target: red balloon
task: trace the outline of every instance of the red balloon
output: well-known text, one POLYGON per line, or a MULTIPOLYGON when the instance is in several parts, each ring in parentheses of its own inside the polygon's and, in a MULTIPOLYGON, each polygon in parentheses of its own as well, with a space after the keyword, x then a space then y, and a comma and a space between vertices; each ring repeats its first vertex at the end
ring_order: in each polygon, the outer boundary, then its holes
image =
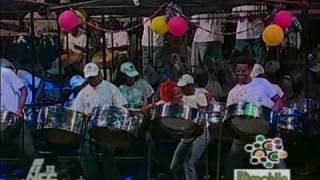
POLYGON ((169 32, 174 36, 180 36, 184 35, 187 31, 188 27, 188 23, 185 19, 180 16, 176 16, 172 18, 171 18, 168 23, 169 28, 169 32))
POLYGON ((273 22, 278 25, 283 28, 289 28, 292 24, 293 16, 291 12, 282 10, 282 11, 277 12, 274 18, 273 22))
POLYGON ((59 24, 64 30, 71 31, 79 25, 80 25, 81 21, 80 17, 74 12, 69 10, 67 10, 60 14, 58 20, 59 24))

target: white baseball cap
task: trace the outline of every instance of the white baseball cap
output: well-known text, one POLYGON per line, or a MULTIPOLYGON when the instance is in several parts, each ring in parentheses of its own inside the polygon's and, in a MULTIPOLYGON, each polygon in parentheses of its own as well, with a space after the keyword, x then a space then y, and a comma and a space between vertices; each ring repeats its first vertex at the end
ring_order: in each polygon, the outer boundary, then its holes
POLYGON ((136 69, 133 63, 131 62, 126 62, 122 64, 120 68, 120 71, 130 77, 135 77, 139 75, 139 73, 136 69))
POLYGON ((84 76, 87 80, 89 77, 94 77, 98 75, 99 73, 99 67, 94 63, 89 63, 85 65, 84 70, 84 76))
POLYGON ((177 86, 182 87, 190 84, 193 85, 194 83, 194 79, 191 75, 187 74, 182 75, 181 77, 178 81, 177 86))
POLYGON ((85 83, 86 80, 81 76, 80 75, 77 75, 73 76, 70 80, 70 87, 73 89, 80 86, 85 83))

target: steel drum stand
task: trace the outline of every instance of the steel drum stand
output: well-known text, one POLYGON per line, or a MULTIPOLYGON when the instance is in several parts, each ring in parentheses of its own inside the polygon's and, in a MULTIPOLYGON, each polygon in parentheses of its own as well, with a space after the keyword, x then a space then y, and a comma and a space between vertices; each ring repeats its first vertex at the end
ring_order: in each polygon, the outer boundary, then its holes
POLYGON ((223 127, 222 129, 224 120, 223 118, 222 123, 220 123, 219 129, 218 140, 218 144, 217 157, 216 172, 216 180, 219 180, 220 178, 220 174, 221 158, 221 154, 222 138, 222 133, 223 127))
MULTIPOLYGON (((154 122, 150 121, 149 124, 148 128, 145 133, 147 146, 147 157, 146 155, 147 163, 147 180, 150 180, 151 176, 151 169, 152 153, 152 123, 154 122)), ((153 112, 150 118, 150 120, 152 120, 154 116, 153 117, 153 112)))
POLYGON ((205 113, 204 120, 205 128, 204 126, 205 144, 206 148, 205 153, 205 174, 204 178, 205 180, 209 180, 210 179, 209 170, 209 150, 208 146, 209 142, 208 138, 209 124, 208 119, 209 119, 208 115, 209 117, 208 113, 205 113))

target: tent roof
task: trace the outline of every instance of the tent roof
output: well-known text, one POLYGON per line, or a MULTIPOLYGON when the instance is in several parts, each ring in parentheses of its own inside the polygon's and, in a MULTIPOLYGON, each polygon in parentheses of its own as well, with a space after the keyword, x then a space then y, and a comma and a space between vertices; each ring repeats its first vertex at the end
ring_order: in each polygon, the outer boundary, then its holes
MULTIPOLYGON (((8 19, 14 18, 16 19, 21 18, 28 12, 32 10, 37 8, 42 5, 49 7, 53 11, 62 11, 68 8, 83 8, 88 14, 93 15, 100 15, 104 14, 113 15, 138 16, 149 16, 164 3, 169 1, 167 0, 139 0, 141 6, 134 6, 133 0, 93 0, 89 1, 77 0, 72 1, 73 3, 69 4, 61 5, 45 3, 40 3, 30 0, 0 0, 1 10, 1 19, 10 18, 8 19)), ((176 2, 177 5, 182 8, 183 12, 186 14, 193 14, 206 12, 210 12, 222 9, 229 9, 232 7, 243 4, 251 4, 257 2, 257 0, 181 0, 176 2)), ((291 5, 300 6, 299 0, 263 0, 266 1, 276 3, 279 1, 285 2, 286 4, 291 5)), ((320 4, 319 0, 309 0, 308 4, 313 2, 312 7, 318 7, 320 10, 320 4)))

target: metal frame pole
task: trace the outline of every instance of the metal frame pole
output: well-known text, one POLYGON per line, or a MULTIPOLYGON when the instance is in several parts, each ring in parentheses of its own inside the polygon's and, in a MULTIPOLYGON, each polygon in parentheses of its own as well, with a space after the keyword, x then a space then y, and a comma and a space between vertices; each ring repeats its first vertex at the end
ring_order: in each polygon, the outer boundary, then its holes
MULTIPOLYGON (((106 39, 105 32, 101 32, 102 36, 102 53, 103 67, 104 79, 105 81, 107 77, 107 73, 106 69, 107 67, 106 60, 106 39)), ((105 26, 105 19, 104 15, 101 16, 102 25, 103 29, 105 26)))

